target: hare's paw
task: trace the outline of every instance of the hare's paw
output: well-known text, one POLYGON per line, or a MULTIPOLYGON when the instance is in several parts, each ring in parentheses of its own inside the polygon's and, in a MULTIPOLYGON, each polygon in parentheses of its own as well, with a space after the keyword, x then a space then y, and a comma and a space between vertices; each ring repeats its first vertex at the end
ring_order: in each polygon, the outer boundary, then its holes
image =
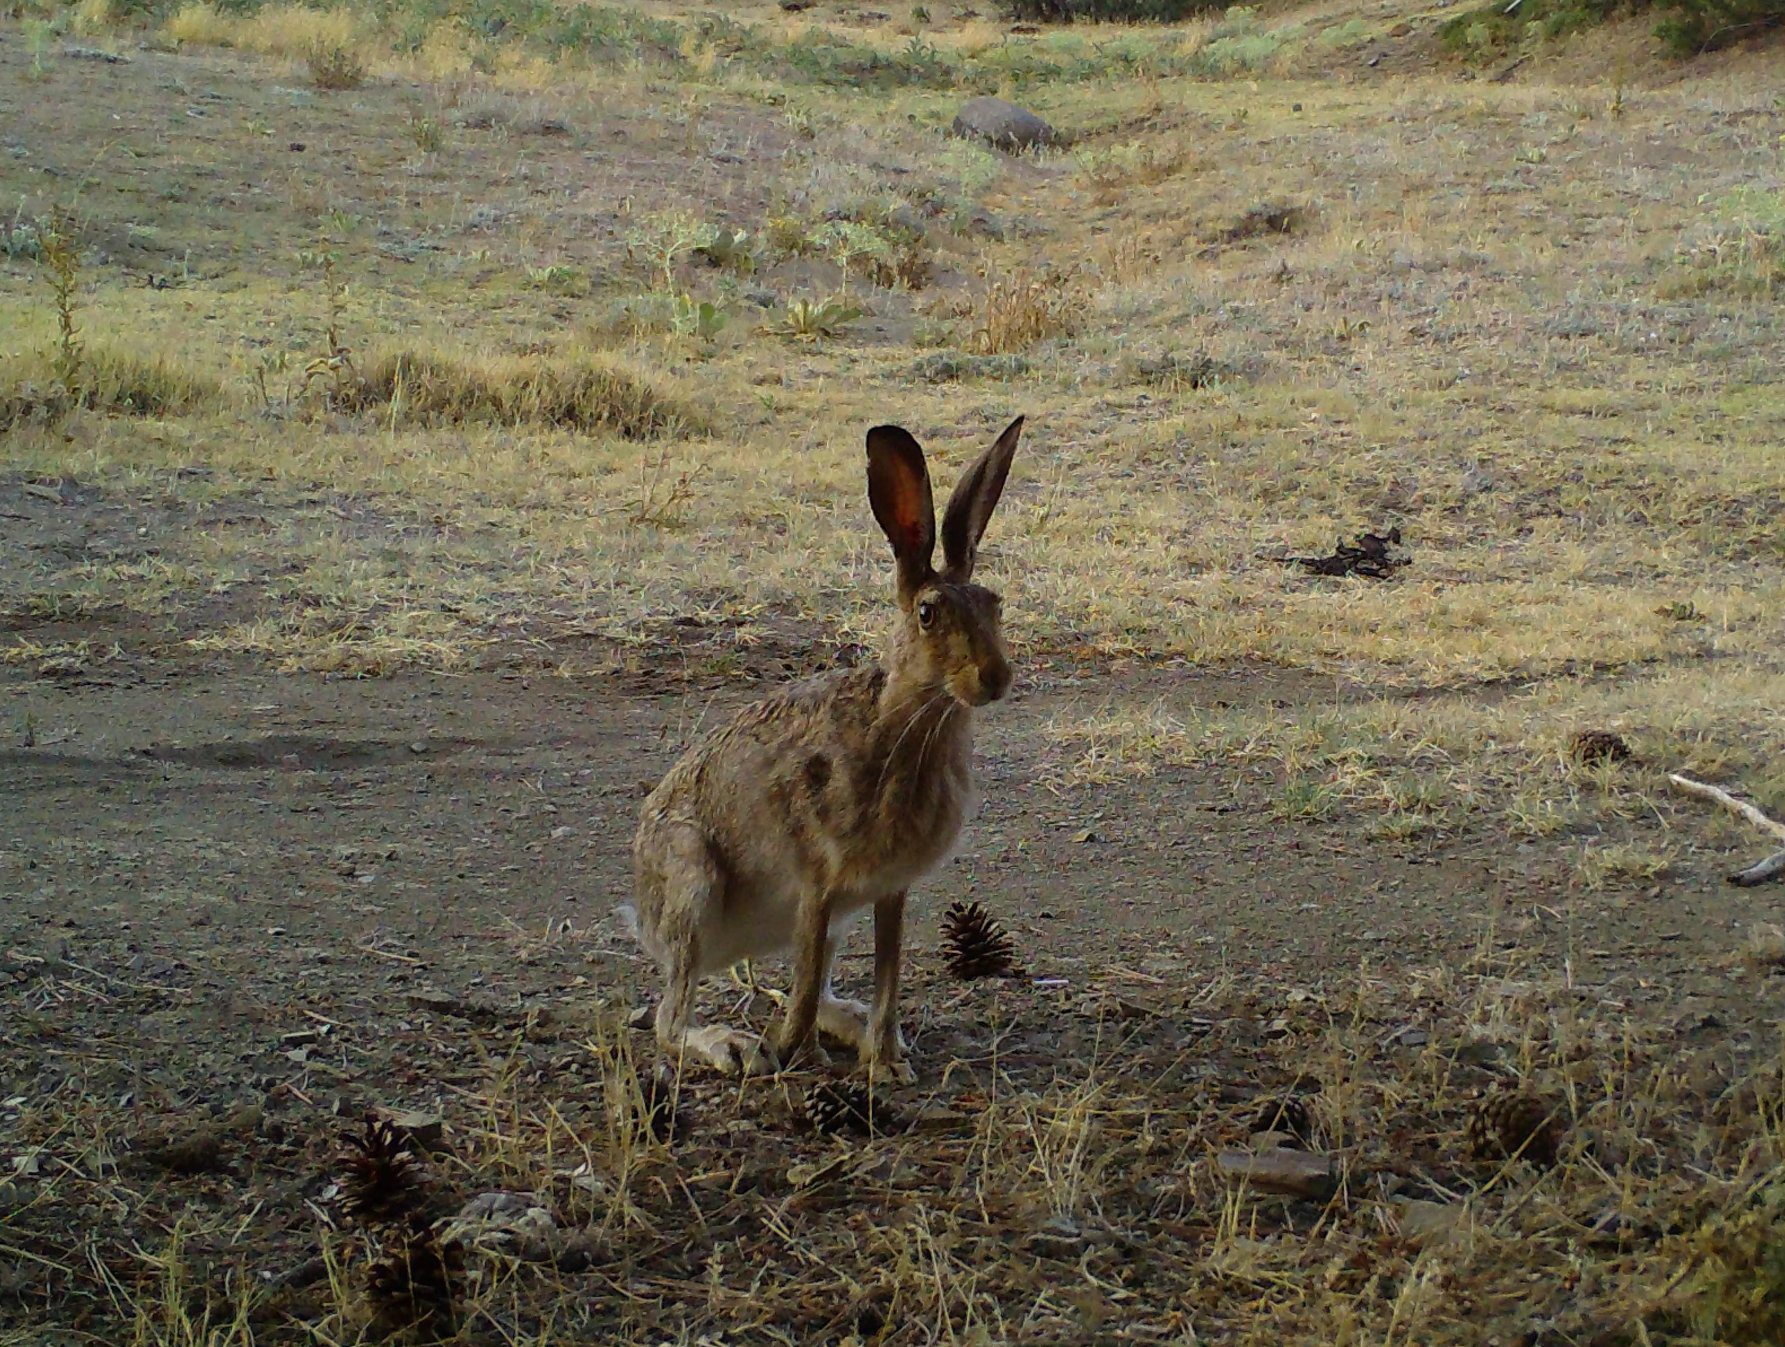
POLYGON ((685 1050, 727 1075, 758 1076, 771 1074, 777 1069, 778 1063, 774 1052, 761 1037, 717 1026, 706 1026, 689 1030, 684 1039, 685 1050))
POLYGON ((818 1069, 828 1069, 832 1064, 830 1056, 820 1043, 815 1028, 801 1040, 793 1039, 784 1031, 775 1037, 774 1048, 782 1069, 787 1070, 808 1066, 818 1069))
POLYGON ((864 1051, 868 1040, 867 1026, 870 1008, 860 1001, 832 998, 820 1001, 817 1014, 817 1025, 820 1032, 845 1044, 859 1055, 864 1051))
POLYGON ((911 1085, 917 1082, 917 1073, 903 1057, 901 1043, 899 1051, 866 1053, 861 1058, 861 1065, 871 1082, 886 1079, 902 1085, 911 1085))

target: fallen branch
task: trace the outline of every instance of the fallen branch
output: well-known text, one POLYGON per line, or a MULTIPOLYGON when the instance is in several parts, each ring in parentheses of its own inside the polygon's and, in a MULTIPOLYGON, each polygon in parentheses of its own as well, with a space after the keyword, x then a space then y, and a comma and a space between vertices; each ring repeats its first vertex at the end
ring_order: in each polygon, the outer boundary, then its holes
MULTIPOLYGON (((1785 824, 1771 818, 1754 805, 1738 799, 1718 787, 1675 773, 1670 773, 1668 779, 1676 787, 1688 793, 1709 799, 1733 811, 1763 830, 1785 841, 1785 824)), ((1728 882, 1740 886, 1751 887, 1785 875, 1785 848, 1749 867, 1727 876, 1728 882)))

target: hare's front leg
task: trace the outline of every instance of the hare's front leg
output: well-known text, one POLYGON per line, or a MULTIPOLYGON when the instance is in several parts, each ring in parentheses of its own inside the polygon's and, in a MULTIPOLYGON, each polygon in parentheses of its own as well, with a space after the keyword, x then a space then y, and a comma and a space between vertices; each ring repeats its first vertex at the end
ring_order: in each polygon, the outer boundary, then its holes
POLYGON ((793 984, 774 1045, 783 1065, 791 1065, 803 1055, 820 1066, 829 1066, 828 1056, 818 1042, 817 1029, 820 1004, 826 990, 832 944, 828 936, 833 902, 829 892, 820 890, 803 895, 798 911, 794 943, 793 984))
POLYGON ((861 1059, 871 1078, 882 1073, 903 1084, 915 1083, 917 1073, 903 1060, 904 1044, 899 1028, 898 1005, 902 950, 902 926, 907 894, 902 891, 877 902, 874 909, 875 993, 861 1059))

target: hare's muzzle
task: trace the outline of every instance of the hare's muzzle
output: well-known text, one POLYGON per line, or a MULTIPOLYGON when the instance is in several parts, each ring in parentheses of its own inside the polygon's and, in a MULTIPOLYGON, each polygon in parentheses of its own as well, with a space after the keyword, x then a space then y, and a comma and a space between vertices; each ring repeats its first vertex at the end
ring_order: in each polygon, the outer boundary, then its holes
POLYGON ((949 690, 957 700, 969 706, 978 707, 1000 700, 1009 691, 1013 678, 1013 672, 1007 660, 1000 655, 976 662, 964 669, 950 681, 949 690))

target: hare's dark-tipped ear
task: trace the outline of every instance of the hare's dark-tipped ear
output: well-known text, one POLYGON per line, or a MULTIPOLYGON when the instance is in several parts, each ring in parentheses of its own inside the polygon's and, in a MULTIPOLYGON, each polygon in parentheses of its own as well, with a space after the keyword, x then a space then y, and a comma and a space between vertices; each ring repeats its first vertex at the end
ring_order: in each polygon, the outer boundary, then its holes
POLYGON ((971 577, 979 544, 992 514, 1001 496, 1025 420, 1019 415, 1002 433, 997 440, 961 478, 951 496, 942 524, 942 538, 947 578, 963 583, 971 577))
POLYGON ((909 602, 919 588, 931 578, 935 535, 933 498, 924 455, 916 440, 904 429, 894 426, 877 426, 867 432, 869 498, 874 515, 894 549, 901 602, 909 602))

